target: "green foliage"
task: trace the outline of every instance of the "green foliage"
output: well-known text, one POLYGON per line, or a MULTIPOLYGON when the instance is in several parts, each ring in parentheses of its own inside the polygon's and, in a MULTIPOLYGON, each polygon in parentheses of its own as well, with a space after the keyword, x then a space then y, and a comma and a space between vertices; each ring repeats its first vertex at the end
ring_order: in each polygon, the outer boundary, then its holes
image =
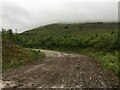
POLYGON ((2 67, 3 71, 7 69, 17 67, 21 65, 31 64, 35 62, 36 60, 40 60, 41 61, 44 56, 43 54, 39 52, 40 53, 27 49, 26 49, 14 43, 18 43, 18 39, 20 44, 20 39, 21 41, 20 37, 17 37, 19 36, 13 34, 12 31, 13 30, 4 31, 6 30, 2 31, 2 67))
POLYGON ((25 47, 35 48, 39 48, 55 50, 70 52, 74 52, 86 54, 90 56, 91 56, 95 57, 99 59, 103 66, 113 71, 113 72, 118 74, 119 73, 118 62, 118 58, 117 60, 118 55, 117 53, 119 52, 120 48, 119 46, 120 44, 118 37, 118 31, 117 24, 113 23, 94 23, 90 24, 89 23, 85 24, 55 24, 37 28, 29 31, 27 31, 19 35, 19 36, 21 39, 22 43, 20 42, 19 44, 25 47), (32 34, 32 38, 31 36, 32 34))
POLYGON ((85 36, 87 35, 82 35, 78 36, 72 35, 67 36, 67 35, 60 37, 56 37, 50 36, 42 38, 30 38, 32 39, 27 38, 23 38, 23 42, 22 40, 23 43, 19 43, 25 47, 34 48, 44 48, 48 49, 53 48, 58 48, 65 49, 67 48, 75 50, 75 49, 88 48, 95 48, 93 49, 100 51, 98 50, 106 51, 106 52, 110 51, 110 52, 114 50, 118 50, 119 46, 118 45, 118 40, 116 35, 109 36, 110 33, 109 32, 104 35, 102 34, 104 33, 99 33, 99 36, 95 37, 95 35, 91 35, 85 36))
POLYGON ((107 52, 115 50, 118 50, 119 46, 117 45, 119 44, 117 36, 117 24, 115 23, 95 23, 91 24, 87 23, 88 24, 55 24, 41 27, 28 31, 25 32, 19 35, 20 40, 16 40, 20 43, 19 44, 25 47, 35 48, 39 48, 52 49, 57 48, 62 49, 75 50, 79 51, 79 49, 84 48, 84 49, 89 48, 94 48, 94 49, 99 51, 99 50, 103 51, 103 50, 107 52), (32 34, 32 38, 31 36, 32 34))
POLYGON ((118 64, 118 52, 116 51, 112 53, 106 53, 106 54, 101 56, 101 60, 103 61, 101 61, 104 66, 113 71, 117 74, 118 74, 119 67, 118 64))
POLYGON ((32 30, 24 32, 24 33, 16 35, 13 36, 15 36, 13 40, 16 43, 24 47, 31 48, 39 48, 46 49, 63 51, 67 52, 71 52, 87 54, 87 55, 95 57, 99 59, 103 66, 111 70, 115 73, 119 74, 120 72, 119 68, 118 67, 118 53, 120 49, 119 44, 120 46, 120 41, 118 38, 118 31, 117 24, 115 23, 88 23, 84 24, 57 24, 49 25, 41 27, 36 28, 32 30))

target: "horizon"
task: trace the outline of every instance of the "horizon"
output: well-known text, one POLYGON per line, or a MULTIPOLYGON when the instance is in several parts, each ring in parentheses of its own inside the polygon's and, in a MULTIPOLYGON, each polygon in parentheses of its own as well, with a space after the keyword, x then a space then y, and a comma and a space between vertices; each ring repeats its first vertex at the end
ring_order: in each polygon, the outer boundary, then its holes
MULTIPOLYGON (((21 34, 19 33, 25 33, 23 32, 29 31, 33 29, 46 26, 58 24, 91 24, 104 23, 102 24, 109 23, 118 24, 120 22, 80 22, 76 23, 52 23, 39 26, 31 28, 32 29, 27 29, 22 32, 18 32, 17 30, 17 33, 21 34)), ((16 30, 18 29, 7 28, 1 27, 1 30, 0 31, 3 29, 7 31, 10 29, 12 29, 13 33, 16 33, 16 30)))
MULTIPOLYGON (((77 0, 69 0, 71 1, 63 0, 58 0, 58 2, 54 1, 56 0, 51 0, 51 2, 47 0, 44 1, 40 0, 24 0, 18 1, 14 0, 8 1, 10 0, 4 0, 2 3, 2 13, 0 19, 1 20, 3 21, 0 27, 2 27, 8 29, 18 30, 18 33, 20 33, 34 28, 51 24, 58 23, 81 23, 106 22, 114 22, 118 23, 118 2, 115 2, 115 0, 112 0, 108 2, 81 2, 77 0)), ((107 1, 109 0, 105 0, 107 1)))

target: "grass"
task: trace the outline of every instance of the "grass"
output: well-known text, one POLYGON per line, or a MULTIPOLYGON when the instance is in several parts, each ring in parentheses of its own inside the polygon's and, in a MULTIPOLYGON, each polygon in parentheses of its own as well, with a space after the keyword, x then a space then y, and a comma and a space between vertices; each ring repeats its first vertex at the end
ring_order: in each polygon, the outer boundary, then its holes
POLYGON ((44 56, 44 54, 40 53, 27 49, 21 47, 12 42, 13 41, 7 40, 3 40, 2 47, 2 65, 3 71, 8 70, 6 69, 14 68, 24 65, 31 64, 38 60, 40 60, 41 61, 44 56))
POLYGON ((101 66, 102 66, 112 72, 116 75, 119 76, 120 69, 119 66, 118 55, 118 51, 110 52, 105 52, 101 51, 95 52, 94 50, 90 49, 82 49, 82 51, 81 49, 79 53, 81 53, 81 54, 89 56, 93 58, 96 58, 97 61, 100 62, 101 66))

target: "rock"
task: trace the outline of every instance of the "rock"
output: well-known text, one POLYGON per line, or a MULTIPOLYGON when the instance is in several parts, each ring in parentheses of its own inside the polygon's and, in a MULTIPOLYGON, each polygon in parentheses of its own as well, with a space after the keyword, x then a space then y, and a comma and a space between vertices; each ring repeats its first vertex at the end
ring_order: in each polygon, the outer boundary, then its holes
POLYGON ((38 52, 41 52, 39 49, 38 52))
POLYGON ((31 86, 35 86, 34 82, 33 84, 32 82, 31 86))
POLYGON ((18 84, 18 88, 19 87, 25 86, 22 84, 18 84))
POLYGON ((76 64, 75 69, 80 69, 79 65, 77 65, 76 64))
POLYGON ((23 82, 23 79, 19 79, 19 80, 16 81, 18 82, 23 82))
POLYGON ((19 86, 16 85, 14 86, 11 87, 13 88, 17 88, 19 86))

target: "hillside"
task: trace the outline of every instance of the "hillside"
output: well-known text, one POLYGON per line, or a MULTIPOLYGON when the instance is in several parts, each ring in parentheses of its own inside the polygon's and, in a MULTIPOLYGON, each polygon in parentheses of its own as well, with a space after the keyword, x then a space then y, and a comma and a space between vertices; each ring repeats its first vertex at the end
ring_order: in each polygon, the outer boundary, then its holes
POLYGON ((91 47, 97 50, 106 49, 107 49, 109 52, 111 48, 112 49, 117 50, 119 48, 118 45, 118 24, 116 23, 87 23, 83 24, 53 24, 45 26, 44 26, 27 31, 24 32, 19 35, 21 39, 17 42, 23 43, 21 44, 25 47, 35 48, 39 48, 52 49, 52 50, 58 48, 61 50, 63 49, 67 50, 71 49, 79 51, 78 49, 83 48, 81 49, 91 48, 91 47), (74 49, 75 48, 77 49, 74 49))
POLYGON ((14 43, 10 38, 5 38, 9 35, 6 34, 4 36, 3 34, 2 43, 2 66, 3 72, 8 69, 13 68, 15 68, 19 66, 30 64, 32 64, 38 60, 42 60, 42 59, 44 56, 44 54, 33 51, 22 47, 14 43))
POLYGON ((118 62, 118 53, 120 49, 119 45, 120 43, 119 39, 118 38, 118 24, 116 23, 104 23, 98 22, 100 23, 94 23, 68 24, 54 24, 43 26, 27 31, 20 34, 19 35, 20 40, 18 40, 18 43, 23 46, 25 47, 34 48, 38 48, 51 50, 60 51, 71 53, 78 53, 87 55, 98 59, 103 66, 106 67, 111 70, 117 74, 120 72, 119 70, 118 72, 119 67, 118 62))
POLYGON ((9 29, 8 34, 9 35, 5 35, 3 39, 3 52, 3 69, 5 69, 22 65, 26 65, 19 68, 16 68, 11 70, 7 70, 7 71, 3 73, 3 86, 7 88, 63 88, 70 88, 71 86, 75 88, 115 88, 119 87, 119 83, 120 71, 119 64, 118 55, 120 48, 119 46, 120 42, 118 38, 118 29, 117 24, 113 23, 102 23, 98 22, 100 23, 74 24, 57 24, 49 25, 37 28, 18 34, 13 35, 9 29), (43 52, 46 56, 42 62, 41 64, 41 62, 43 54, 42 55, 43 52), (33 62, 37 60, 39 61, 35 64, 33 62), (29 49, 25 49, 31 47, 32 51, 29 49))
POLYGON ((87 31, 90 31, 94 33, 97 33, 99 29, 99 32, 104 31, 104 32, 108 31, 115 30, 117 29, 118 25, 117 23, 88 23, 72 24, 61 24, 57 23, 59 24, 54 24, 43 26, 36 28, 35 28, 31 30, 26 31, 21 34, 26 35, 32 35, 32 37, 37 36, 41 37, 52 36, 63 36, 69 34, 70 36, 70 34, 74 35, 78 35, 82 33, 87 33, 87 31))

